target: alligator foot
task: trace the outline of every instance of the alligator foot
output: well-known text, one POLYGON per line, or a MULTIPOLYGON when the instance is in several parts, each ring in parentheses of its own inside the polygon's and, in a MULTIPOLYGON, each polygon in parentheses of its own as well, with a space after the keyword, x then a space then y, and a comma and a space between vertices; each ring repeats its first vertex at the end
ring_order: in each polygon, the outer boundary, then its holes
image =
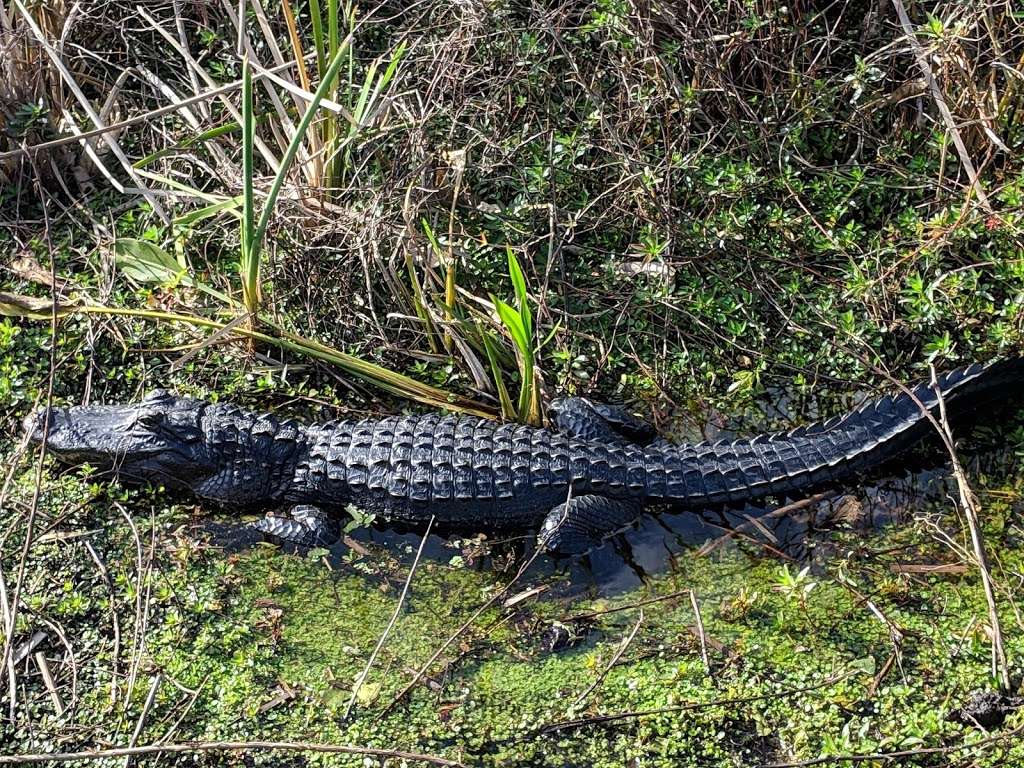
POLYGON ((609 498, 597 495, 582 495, 558 506, 549 513, 543 524, 538 538, 540 545, 557 554, 573 556, 585 554, 600 545, 603 540, 623 529, 639 517, 643 507, 637 502, 609 498))
POLYGON ((591 440, 596 439, 612 442, 646 445, 656 438, 657 434, 653 426, 639 419, 620 407, 596 402, 580 397, 558 398, 550 404, 549 409, 555 428, 559 431, 581 439, 591 440))
POLYGON ((311 505, 296 505, 289 510, 289 517, 274 516, 269 514, 261 520, 252 524, 267 540, 280 545, 292 545, 305 548, 330 546, 338 540, 339 534, 336 522, 319 508, 311 505))

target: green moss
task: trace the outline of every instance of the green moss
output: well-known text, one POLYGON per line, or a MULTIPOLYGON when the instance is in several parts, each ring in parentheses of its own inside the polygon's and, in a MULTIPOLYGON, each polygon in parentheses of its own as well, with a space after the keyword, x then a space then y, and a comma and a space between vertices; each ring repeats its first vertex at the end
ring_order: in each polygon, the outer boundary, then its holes
MULTIPOLYGON (((440 690, 417 686, 408 701, 384 712, 416 667, 508 577, 429 560, 420 564, 407 601, 350 722, 341 721, 353 683, 394 609, 408 563, 402 551, 327 563, 262 545, 229 554, 210 546, 201 528, 183 529, 189 511, 172 507, 159 510, 152 523, 137 518, 141 540, 153 545, 144 596, 149 624, 131 699, 110 707, 112 656, 109 589, 91 575, 88 560, 75 544, 43 543, 34 548, 28 598, 34 614, 47 614, 66 627, 85 656, 78 669, 84 697, 66 722, 130 733, 155 670, 165 678, 140 741, 157 740, 191 700, 175 738, 235 739, 256 738, 350 742, 439 753, 484 765, 623 765, 635 759, 649 765, 748 765, 786 754, 810 756, 954 744, 976 736, 943 718, 973 688, 989 685, 982 594, 973 575, 899 577, 888 568, 894 562, 948 559, 948 552, 917 524, 872 533, 835 531, 827 537, 833 554, 806 573, 728 546, 708 559, 687 558, 675 573, 658 573, 640 590, 594 598, 557 599, 558 590, 508 609, 486 611, 429 672, 440 690), (639 617, 639 608, 603 613, 586 626, 580 644, 554 653, 543 650, 537 636, 552 620, 623 606, 689 589, 698 593, 712 661, 710 676, 701 661, 692 608, 686 595, 648 605, 636 636, 614 667, 608 666, 639 617), (545 726, 588 716, 678 707, 697 707, 542 733, 545 726), (580 705, 575 702, 600 674, 603 680, 580 705)), ((99 499, 65 522, 70 528, 100 526, 94 541, 111 569, 114 605, 122 619, 118 695, 124 697, 133 623, 135 539, 99 499)), ((1023 565, 1024 556, 996 515, 989 535, 1002 570, 1013 573, 1023 565)), ((74 478, 45 482, 41 510, 57 509, 82 487, 74 478)), ((997 510, 1016 494, 1023 477, 1012 477, 982 494, 997 510)), ((358 765, 359 759, 320 755, 308 758, 312 764, 358 765)), ((136 511, 160 499, 130 493, 124 503, 136 511)), ((1024 641, 1015 631, 1007 637, 1012 658, 1024 655, 1024 641)), ((1011 757, 993 747, 978 764, 993 765, 1011 757)), ((13 732, 26 746, 38 743, 39 732, 13 732)), ((556 571, 521 586, 564 580, 556 571)), ((1006 626, 1015 624, 1004 602, 1006 626)))

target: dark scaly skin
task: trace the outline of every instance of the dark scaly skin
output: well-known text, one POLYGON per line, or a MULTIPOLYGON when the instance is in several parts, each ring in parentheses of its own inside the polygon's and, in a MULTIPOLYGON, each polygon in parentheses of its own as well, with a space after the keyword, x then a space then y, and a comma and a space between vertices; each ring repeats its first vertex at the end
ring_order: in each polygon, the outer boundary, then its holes
MULTIPOLYGON (((248 507, 270 507, 292 503, 341 512, 351 503, 388 521, 424 526, 431 517, 451 530, 500 531, 537 527, 571 496, 579 499, 575 529, 599 539, 649 506, 668 503, 678 508, 695 509, 752 501, 768 495, 790 494, 856 475, 899 454, 934 430, 915 398, 933 412, 938 401, 930 386, 921 384, 908 394, 882 398, 844 417, 786 433, 728 442, 641 446, 631 441, 641 429, 600 419, 582 411, 603 407, 576 400, 557 420, 577 435, 468 417, 436 414, 308 425, 223 404, 211 404, 158 391, 137 405, 54 408, 49 411, 48 451, 69 462, 87 462, 111 469, 124 480, 161 483, 224 504, 248 507)), ((1020 389, 1024 358, 955 370, 938 380, 951 414, 1020 389)), ((46 413, 38 413, 27 424, 35 441, 42 440, 46 413)))

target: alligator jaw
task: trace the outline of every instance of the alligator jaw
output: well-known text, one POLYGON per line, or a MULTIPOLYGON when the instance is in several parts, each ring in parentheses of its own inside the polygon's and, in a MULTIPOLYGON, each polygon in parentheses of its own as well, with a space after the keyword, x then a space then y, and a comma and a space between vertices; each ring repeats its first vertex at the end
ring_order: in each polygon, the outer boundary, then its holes
POLYGON ((103 470, 112 470, 123 479, 139 482, 151 481, 188 487, 194 480, 210 474, 214 469, 207 447, 202 424, 203 403, 157 391, 136 405, 104 405, 57 407, 39 410, 25 419, 24 426, 31 444, 45 444, 47 452, 67 464, 88 464, 103 470))
MULTIPOLYGON (((118 455, 125 456, 130 448, 130 439, 141 416, 141 409, 137 406, 75 406, 71 407, 53 407, 36 411, 25 419, 24 426, 30 442, 37 445, 45 442, 47 452, 68 463, 88 463, 111 466, 118 455)), ((135 444, 136 451, 143 446, 135 444)))

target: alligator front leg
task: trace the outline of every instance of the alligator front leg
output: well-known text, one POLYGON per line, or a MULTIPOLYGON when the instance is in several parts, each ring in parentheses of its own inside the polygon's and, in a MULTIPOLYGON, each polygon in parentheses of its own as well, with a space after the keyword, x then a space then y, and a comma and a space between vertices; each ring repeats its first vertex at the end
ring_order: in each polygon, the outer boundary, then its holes
POLYGON ((572 397, 553 400, 549 408, 554 427, 559 431, 581 439, 590 440, 598 439, 608 442, 624 442, 641 445, 646 445, 656 438, 657 434, 653 426, 639 419, 620 407, 592 401, 586 398, 572 397))
POLYGON ((253 527, 261 532, 270 541, 280 545, 287 544, 306 548, 330 546, 338 541, 339 529, 336 521, 319 508, 311 505, 296 505, 289 510, 289 517, 268 515, 258 522, 253 523, 253 527))
POLYGON ((582 495, 556 507, 546 517, 538 537, 539 544, 557 554, 566 555, 582 555, 598 546, 607 538, 622 530, 639 517, 642 512, 642 506, 639 502, 615 499, 597 495, 582 495))

